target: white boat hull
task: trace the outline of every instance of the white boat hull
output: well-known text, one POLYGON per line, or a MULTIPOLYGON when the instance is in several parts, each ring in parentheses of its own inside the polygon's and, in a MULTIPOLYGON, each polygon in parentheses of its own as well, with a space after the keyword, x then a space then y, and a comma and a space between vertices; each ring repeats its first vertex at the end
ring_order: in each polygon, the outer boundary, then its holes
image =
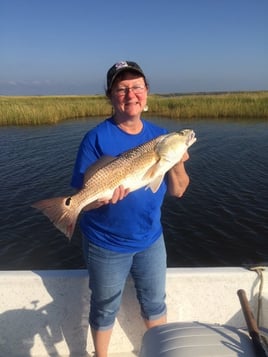
MULTIPOLYGON (((69 356, 71 352, 73 357, 78 356, 85 347, 91 356, 93 346, 88 327, 89 294, 88 285, 88 276, 85 270, 60 270, 56 271, 0 271, 0 356, 18 357, 69 356)), ((237 289, 245 289, 253 312, 257 317, 258 303, 258 295, 260 291, 260 277, 256 272, 241 268, 168 268, 167 273, 167 294, 168 322, 188 322, 197 321, 202 323, 225 324, 239 328, 245 328, 246 324, 237 295, 237 289)), ((128 279, 120 311, 115 325, 109 350, 110 356, 136 356, 140 348, 142 337, 145 331, 136 299, 132 280, 128 279)), ((264 331, 268 332, 268 269, 262 272, 263 283, 260 318, 260 326, 264 331)))

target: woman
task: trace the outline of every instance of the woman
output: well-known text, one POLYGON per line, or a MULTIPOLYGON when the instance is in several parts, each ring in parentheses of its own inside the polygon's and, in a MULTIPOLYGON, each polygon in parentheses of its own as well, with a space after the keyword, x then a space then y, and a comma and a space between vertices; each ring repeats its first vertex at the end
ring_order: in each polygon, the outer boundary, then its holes
MULTIPOLYGON (((188 152, 181 161, 168 172, 167 177, 156 193, 142 189, 129 193, 127 189, 121 186, 116 189, 110 201, 95 202, 86 207, 81 218, 80 224, 84 239, 84 251, 90 278, 91 302, 89 319, 95 350, 97 357, 107 357, 108 347, 115 318, 120 306, 121 298, 127 276, 131 274, 134 280, 137 296, 141 309, 141 313, 147 328, 166 323, 165 285, 166 263, 166 253, 160 220, 161 207, 166 190, 173 196, 181 197, 189 184, 189 178, 184 167, 184 161, 188 159, 188 152)), ((167 132, 168 131, 140 118, 141 114, 147 105, 148 85, 147 80, 141 68, 135 62, 125 61, 117 63, 111 67, 107 73, 107 87, 106 94, 113 107, 113 115, 101 123, 86 134, 80 146, 75 165, 72 181, 72 186, 78 189, 82 188, 85 170, 103 155, 117 156, 121 153, 167 132)))

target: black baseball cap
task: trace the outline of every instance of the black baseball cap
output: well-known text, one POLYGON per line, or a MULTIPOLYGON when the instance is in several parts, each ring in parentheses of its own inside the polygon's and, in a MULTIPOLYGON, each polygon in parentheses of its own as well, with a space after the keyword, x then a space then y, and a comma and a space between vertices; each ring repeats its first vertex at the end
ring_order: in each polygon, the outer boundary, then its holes
POLYGON ((142 70, 138 64, 132 61, 121 61, 116 63, 108 70, 107 75, 107 90, 110 91, 113 84, 115 80, 119 73, 121 73, 125 71, 132 71, 136 72, 141 75, 145 80, 145 76, 142 70))

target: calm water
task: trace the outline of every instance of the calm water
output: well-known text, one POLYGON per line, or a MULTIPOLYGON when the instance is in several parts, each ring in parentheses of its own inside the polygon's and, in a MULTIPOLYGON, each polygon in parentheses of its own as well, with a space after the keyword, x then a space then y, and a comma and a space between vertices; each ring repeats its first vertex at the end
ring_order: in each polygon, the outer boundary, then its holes
MULTIPOLYGON (((176 121, 165 119, 150 118, 151 120, 171 130, 176 130, 188 127, 195 130, 198 140, 189 150, 191 158, 187 163, 187 170, 191 178, 191 183, 187 192, 182 199, 166 198, 163 208, 163 223, 168 254, 168 266, 235 266, 264 263, 268 263, 268 123, 254 121, 210 121, 206 120, 176 121)), ((41 214, 29 206, 36 200, 70 193, 69 183, 78 145, 86 131, 98 123, 98 119, 83 119, 50 126, 32 127, 14 127, 0 128, 0 140, 1 144, 0 161, 1 188, 0 195, 1 222, 0 227, 0 270, 27 269, 53 269, 84 268, 80 245, 80 236, 78 228, 71 243, 41 214)))

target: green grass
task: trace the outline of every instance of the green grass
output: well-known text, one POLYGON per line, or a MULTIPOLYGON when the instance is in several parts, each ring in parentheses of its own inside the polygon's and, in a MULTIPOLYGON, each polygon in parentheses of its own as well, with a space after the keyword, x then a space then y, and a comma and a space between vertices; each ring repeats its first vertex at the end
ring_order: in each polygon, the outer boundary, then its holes
POLYGON ((151 113, 158 113, 159 115, 166 116, 170 118, 234 118, 268 118, 268 92, 241 92, 237 93, 205 94, 174 96, 153 96, 149 98, 148 103, 151 113))
POLYGON ((111 115, 111 107, 106 97, 102 96, 49 96, 9 97, 0 97, 0 125, 29 125, 50 124, 57 123, 63 120, 93 116, 111 115))
MULTIPOLYGON (((245 118, 268 118, 268 91, 260 92, 240 92, 212 94, 170 95, 149 95, 148 100, 149 111, 145 115, 154 115, 177 119, 200 118, 230 118, 234 119, 245 118)), ((34 125, 58 123, 63 120, 85 117, 96 117, 101 116, 106 117, 112 114, 112 110, 111 105, 105 96, 28 96, 17 97, 0 96, 0 125, 34 125)))

